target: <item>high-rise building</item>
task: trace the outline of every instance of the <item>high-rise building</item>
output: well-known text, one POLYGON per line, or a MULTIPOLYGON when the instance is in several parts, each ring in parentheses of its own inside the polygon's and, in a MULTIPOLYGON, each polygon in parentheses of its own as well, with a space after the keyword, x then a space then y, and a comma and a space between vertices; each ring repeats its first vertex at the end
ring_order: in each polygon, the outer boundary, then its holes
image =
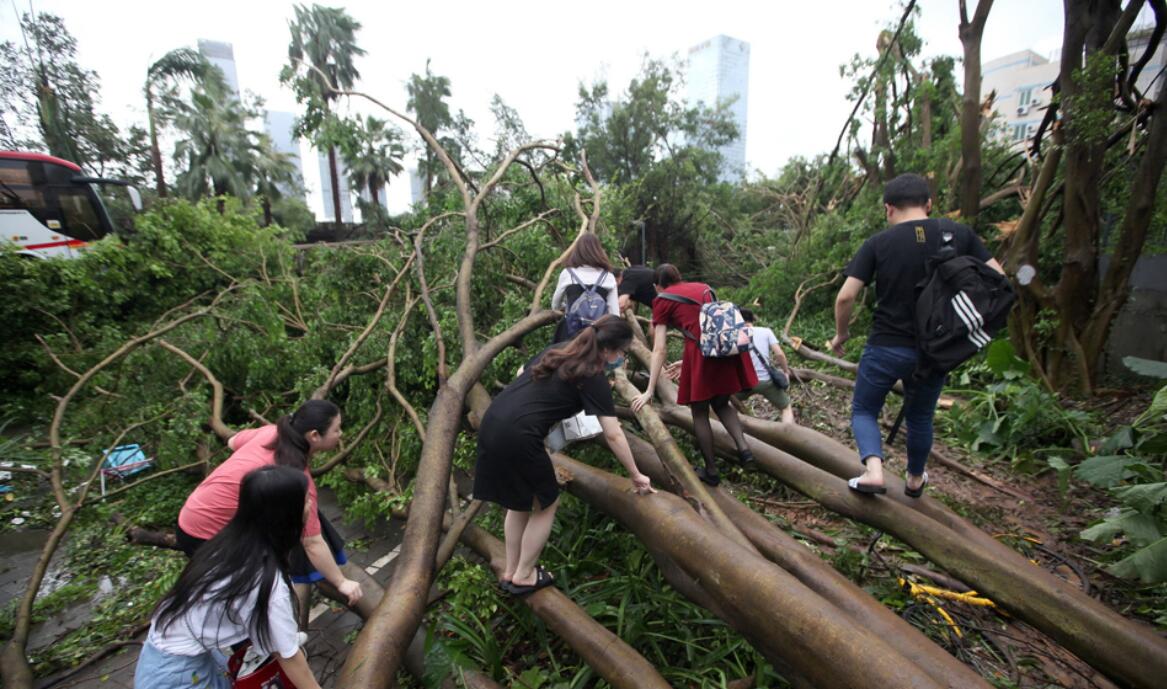
MULTIPOLYGON (((323 213, 321 219, 327 222, 335 221, 335 211, 333 202, 331 178, 327 151, 319 151, 318 155, 320 187, 323 204, 323 213)), ((341 211, 341 221, 350 223, 354 221, 352 200, 347 171, 343 161, 338 154, 336 159, 341 211)))
MULTIPOLYGON (((288 156, 295 166, 296 172, 298 178, 296 186, 303 186, 303 173, 300 152, 300 144, 298 138, 294 135, 295 115, 289 112, 275 111, 266 111, 265 116, 265 130, 270 138, 274 149, 288 156)), ((292 193, 293 189, 281 187, 281 191, 285 196, 292 193)))
POLYGON ((233 47, 231 43, 202 39, 198 39, 198 49, 201 55, 222 71, 226 83, 231 92, 238 98, 240 93, 233 51, 233 47))
MULTIPOLYGON (((1052 95, 1051 86, 1058 78, 1061 64, 1057 59, 1048 59, 1028 49, 985 62, 982 67, 982 94, 995 93, 993 108, 1001 125, 997 130, 997 136, 1019 148, 1032 138, 1045 115, 1052 95)), ((1136 85, 1145 96, 1154 99, 1163 85, 1163 78, 1152 84, 1167 62, 1167 38, 1164 38, 1136 79, 1136 85)), ((1128 50, 1132 64, 1141 57, 1146 50, 1152 34, 1152 27, 1135 27, 1127 34, 1128 50)))
POLYGON ((723 35, 718 35, 691 48, 688 53, 686 74, 687 102, 691 108, 701 103, 710 108, 729 103, 729 110, 738 130, 738 138, 721 148, 723 158, 721 180, 737 179, 745 173, 749 74, 749 43, 723 35))

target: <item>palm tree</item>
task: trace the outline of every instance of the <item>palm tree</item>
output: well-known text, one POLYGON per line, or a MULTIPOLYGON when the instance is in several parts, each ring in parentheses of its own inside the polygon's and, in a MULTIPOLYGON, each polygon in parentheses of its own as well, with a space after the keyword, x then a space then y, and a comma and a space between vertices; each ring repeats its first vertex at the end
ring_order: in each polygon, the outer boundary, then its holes
POLYGON ((401 132, 394 127, 389 127, 385 121, 369 116, 362 122, 358 119, 353 128, 352 133, 342 150, 351 185, 356 188, 364 187, 368 189, 373 206, 380 208, 379 192, 388 182, 389 178, 403 171, 401 160, 405 153, 401 132))
MULTIPOLYGON (((413 112, 418 122, 433 135, 437 138, 439 129, 449 126, 454 122, 445 99, 451 96, 449 77, 432 74, 430 67, 430 60, 427 59, 424 77, 413 73, 407 85, 408 98, 407 109, 413 112)), ((427 145, 423 158, 419 163, 419 170, 424 176, 424 193, 428 197, 432 188, 435 175, 442 166, 433 152, 427 145)))
POLYGON ((225 90, 203 87, 192 92, 190 104, 182 109, 175 118, 174 124, 185 136, 176 145, 175 158, 186 166, 178 180, 178 187, 184 195, 192 199, 230 194, 245 200, 250 196, 254 174, 254 151, 249 133, 245 126, 248 113, 236 98, 228 96, 225 90))
MULTIPOLYGON (((217 87, 223 84, 222 72, 197 51, 189 48, 179 48, 169 52, 149 67, 144 87, 149 128, 151 158, 157 181, 158 196, 163 199, 167 194, 162 158, 158 140, 158 131, 165 123, 165 116, 155 107, 157 98, 165 102, 173 98, 173 90, 177 82, 185 80, 195 83, 212 83, 217 87)), ((175 110, 172 102, 169 108, 164 108, 163 112, 175 110)))
POLYGON ((300 188, 300 176, 292 156, 274 148, 270 137, 263 133, 255 133, 252 139, 252 172, 255 193, 262 205, 265 227, 272 223, 272 201, 283 197, 287 193, 300 188))
MULTIPOLYGON (((340 8, 330 8, 314 4, 309 8, 302 5, 295 6, 295 20, 290 22, 291 40, 288 51, 290 62, 280 77, 285 83, 292 82, 296 89, 298 99, 307 104, 307 111, 298 126, 300 134, 311 134, 319 128, 329 112, 331 103, 337 96, 328 86, 344 89, 350 89, 360 76, 353 62, 354 58, 365 54, 364 50, 356 45, 355 35, 362 25, 340 8), (303 62, 310 64, 316 70, 304 69, 303 62)), ((335 145, 327 146, 335 221, 341 222, 341 207, 338 170, 335 145)))

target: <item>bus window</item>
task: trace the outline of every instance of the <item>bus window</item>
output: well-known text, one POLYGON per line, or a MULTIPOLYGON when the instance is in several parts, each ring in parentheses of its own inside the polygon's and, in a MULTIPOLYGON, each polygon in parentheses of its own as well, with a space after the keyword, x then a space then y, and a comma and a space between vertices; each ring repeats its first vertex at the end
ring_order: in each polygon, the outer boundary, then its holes
POLYGON ((104 234, 101 222, 98 216, 91 196, 92 192, 87 184, 74 184, 68 187, 55 189, 58 203, 60 207, 63 224, 62 231, 71 237, 84 241, 93 241, 101 238, 104 234))

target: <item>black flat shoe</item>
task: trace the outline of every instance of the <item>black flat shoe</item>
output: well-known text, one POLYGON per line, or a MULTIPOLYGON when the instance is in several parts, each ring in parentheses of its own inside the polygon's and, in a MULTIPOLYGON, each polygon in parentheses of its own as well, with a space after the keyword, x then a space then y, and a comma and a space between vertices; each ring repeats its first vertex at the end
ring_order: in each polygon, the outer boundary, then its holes
POLYGON ((695 467, 694 470, 699 479, 704 483, 712 487, 717 487, 720 483, 720 477, 718 473, 710 473, 703 467, 695 467))
POLYGON ((738 452, 738 462, 740 466, 745 467, 752 465, 756 460, 751 450, 747 449, 738 452))

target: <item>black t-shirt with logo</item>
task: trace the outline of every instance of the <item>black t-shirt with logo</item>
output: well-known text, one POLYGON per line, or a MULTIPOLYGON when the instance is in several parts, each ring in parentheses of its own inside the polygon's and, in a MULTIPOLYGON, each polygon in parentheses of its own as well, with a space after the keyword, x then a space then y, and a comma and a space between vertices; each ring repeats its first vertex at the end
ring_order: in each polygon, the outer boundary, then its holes
POLYGON ((618 290, 618 295, 629 295, 633 300, 651 308, 653 300, 656 296, 656 291, 654 287, 655 279, 655 270, 642 266, 632 266, 623 271, 618 290))
POLYGON ((986 262, 992 257, 975 232, 967 226, 946 220, 925 219, 908 221, 888 228, 867 239, 845 269, 845 275, 856 278, 870 286, 874 277, 877 302, 873 317, 873 326, 868 338, 870 345, 915 347, 915 316, 916 286, 925 276, 925 260, 940 250, 943 232, 953 233, 952 243, 959 255, 969 255, 986 262))

